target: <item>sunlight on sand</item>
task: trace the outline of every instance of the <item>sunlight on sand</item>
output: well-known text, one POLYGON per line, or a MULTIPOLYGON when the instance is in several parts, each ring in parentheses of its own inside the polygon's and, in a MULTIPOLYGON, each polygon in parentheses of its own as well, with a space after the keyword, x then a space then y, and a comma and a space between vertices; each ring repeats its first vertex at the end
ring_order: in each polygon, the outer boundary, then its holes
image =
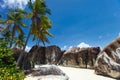
POLYGON ((94 73, 94 70, 86 69, 75 68, 67 67, 63 67, 59 66, 59 67, 62 71, 66 73, 66 75, 70 76, 69 77, 69 80, 116 80, 108 77, 97 75, 94 73))
MULTIPOLYGON (((108 77, 97 75, 94 73, 94 70, 86 69, 76 68, 66 67, 58 66, 65 74, 66 72, 66 74, 69 78, 69 80, 116 80, 111 78, 108 77)), ((61 79, 56 78, 60 76, 57 76, 55 77, 51 75, 47 76, 41 76, 45 78, 43 79, 39 79, 41 80, 63 80, 61 79), (53 77, 55 78, 53 79, 52 77, 53 77)), ((37 79, 41 77, 35 77, 29 76, 31 77, 28 77, 24 80, 39 80, 37 79)), ((40 67, 49 67, 49 65, 43 65, 40 67)), ((37 69, 39 66, 36 66, 37 69)))

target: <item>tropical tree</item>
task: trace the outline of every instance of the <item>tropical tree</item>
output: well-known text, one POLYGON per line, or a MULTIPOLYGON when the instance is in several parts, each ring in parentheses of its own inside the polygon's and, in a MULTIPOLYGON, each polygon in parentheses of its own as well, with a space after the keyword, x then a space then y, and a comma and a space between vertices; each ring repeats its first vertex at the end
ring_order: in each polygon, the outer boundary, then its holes
POLYGON ((18 35, 18 37, 15 37, 14 43, 14 47, 18 47, 18 48, 22 49, 25 43, 25 36, 23 34, 19 34, 21 35, 18 35))
POLYGON ((50 11, 50 9, 48 9, 44 1, 45 0, 36 0, 35 3, 32 3, 31 0, 29 2, 29 6, 32 12, 28 14, 28 16, 26 17, 31 18, 32 21, 30 29, 30 33, 28 33, 33 35, 33 41, 36 40, 38 41, 38 44, 41 40, 44 44, 44 42, 49 42, 48 38, 47 40, 47 35, 50 36, 51 36, 53 35, 49 33, 48 30, 51 29, 51 25, 52 27, 50 19, 48 18, 47 14, 51 14, 50 11))
MULTIPOLYGON (((45 42, 49 42, 48 38, 46 37, 48 36, 52 36, 52 34, 50 34, 48 30, 50 29, 52 25, 51 26, 51 22, 47 15, 50 14, 50 11, 47 7, 44 1, 45 0, 35 0, 35 1, 33 4, 31 0, 30 0, 29 3, 29 7, 31 10, 32 11, 28 14, 27 18, 30 18, 32 22, 30 28, 28 35, 26 40, 25 45, 23 49, 23 52, 25 50, 27 43, 29 39, 30 35, 33 35, 33 40, 36 40, 37 38, 38 44, 40 40, 41 41, 44 43, 45 42)), ((19 66, 20 63, 21 65, 21 61, 23 54, 22 52, 17 62, 17 66, 19 66)))
MULTIPOLYGON (((43 15, 39 18, 41 18, 41 21, 39 25, 31 28, 34 28, 31 30, 33 35, 34 35, 33 40, 35 40, 37 39, 38 46, 40 41, 43 42, 44 45, 46 44, 44 42, 48 42, 49 44, 49 41, 47 37, 47 36, 51 36, 52 38, 52 33, 51 35, 48 31, 51 27, 51 23, 49 18, 45 15, 43 15), (39 28, 38 29, 38 27, 39 27, 39 28)), ((34 26, 34 23, 33 24, 34 26)))
MULTIPOLYGON (((2 32, 3 28, 1 23, 0 26, 0 32, 2 32)), ((0 13, 0 22, 2 19, 2 15, 0 13)))
MULTIPOLYGON (((0 39, 6 41, 4 42, 11 42, 11 32, 9 31, 5 32, 1 32, 1 36, 0 39)), ((9 43, 7 44, 10 45, 9 43)))
POLYGON ((11 34, 12 39, 10 43, 10 47, 12 47, 13 43, 13 39, 16 35, 20 34, 24 35, 24 33, 22 29, 22 27, 26 27, 27 26, 23 23, 22 19, 23 21, 23 17, 24 19, 25 17, 26 12, 24 10, 18 9, 13 9, 15 10, 10 10, 10 12, 6 14, 7 18, 8 19, 0 21, 0 23, 4 25, 5 23, 6 26, 4 30, 5 31, 9 31, 13 34, 11 34))
MULTIPOLYGON (((31 28, 31 34, 33 34, 34 35, 33 40, 36 40, 37 37, 38 41, 42 41, 44 43, 45 42, 49 42, 48 38, 47 40, 47 35, 52 36, 48 31, 51 27, 51 22, 47 15, 45 14, 50 14, 50 11, 47 7, 44 1, 42 0, 36 0, 36 3, 35 1, 34 6, 31 6, 32 11, 32 15, 30 12, 31 17, 30 15, 32 21, 31 28)), ((32 4, 31 1, 30 4, 32 4)))

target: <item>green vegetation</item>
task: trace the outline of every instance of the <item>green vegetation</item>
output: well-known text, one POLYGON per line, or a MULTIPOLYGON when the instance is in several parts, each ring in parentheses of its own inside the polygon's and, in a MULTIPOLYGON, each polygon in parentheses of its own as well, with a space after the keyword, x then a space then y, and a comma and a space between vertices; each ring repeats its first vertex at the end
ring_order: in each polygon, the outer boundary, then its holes
POLYGON ((1 20, 1 22, 3 25, 7 25, 6 26, 3 31, 3 32, 7 33, 5 32, 10 32, 11 34, 11 36, 10 47, 14 46, 13 45, 13 41, 14 37, 16 37, 20 35, 24 35, 24 33, 22 29, 22 27, 28 27, 25 25, 26 24, 22 22, 22 21, 25 16, 26 12, 24 10, 18 9, 13 9, 15 10, 10 10, 6 15, 7 19, 5 20, 1 20))
POLYGON ((30 37, 32 37, 34 42, 35 40, 38 46, 41 41, 45 46, 45 42, 48 42, 49 44, 48 36, 53 37, 53 35, 48 31, 50 30, 52 25, 51 22, 51 21, 48 16, 49 15, 51 14, 50 9, 47 8, 47 5, 46 5, 44 0, 35 0, 34 4, 31 0, 29 0, 29 5, 28 3, 29 8, 28 9, 30 10, 22 10, 17 8, 13 9, 12 7, 12 9, 8 9, 8 12, 6 14, 6 18, 4 19, 3 20, 1 14, 0 17, 0 26, 1 30, 0 30, 2 34, 10 33, 8 37, 8 35, 4 36, 1 37, 4 38, 8 38, 9 36, 9 43, 8 43, 11 49, 13 47, 23 48, 24 51, 25 49, 30 37), (23 34, 26 33, 26 29, 28 31, 28 35, 23 34), (13 40, 16 38, 17 41, 13 40), (18 38, 19 40, 19 41, 17 40, 18 38), (32 35, 34 36, 31 36, 32 35), (24 43, 21 43, 22 42, 24 43))
POLYGON ((8 43, 2 40, 0 40, 0 80, 23 80, 24 78, 24 71, 17 70, 20 68, 16 67, 16 63, 13 57, 13 53, 9 47, 8 46, 7 47, 8 43))
MULTIPOLYGON (((48 42, 49 44, 48 36, 52 37, 53 36, 50 32, 49 34, 49 29, 51 29, 51 21, 48 16, 50 14, 50 10, 47 7, 44 0, 35 0, 35 2, 34 3, 29 0, 29 10, 22 10, 17 8, 11 9, 6 9, 9 10, 7 13, 0 15, 0 80, 22 80, 24 77, 24 71, 20 71, 19 66, 23 66, 20 64, 23 63, 22 61, 23 53, 25 50, 25 49, 30 37, 32 37, 33 41, 35 41, 37 45, 39 45, 41 41, 45 46, 45 42, 48 42), (22 50, 18 59, 16 63, 13 57, 13 54, 11 50, 13 48, 20 48, 22 50), (26 31, 29 31, 27 36, 25 35, 26 31), (4 15, 4 18, 1 16, 4 15)), ((25 62, 27 61, 23 61, 25 62)))
MULTIPOLYGON (((40 41, 45 45, 44 41, 45 42, 49 42, 48 38, 46 37, 48 36, 52 37, 52 35, 53 34, 49 33, 49 29, 51 29, 51 22, 47 15, 50 14, 50 11, 47 7, 44 1, 45 0, 35 0, 35 1, 33 4, 31 1, 31 0, 29 2, 29 7, 31 11, 31 13, 30 11, 26 17, 30 19, 31 21, 30 25, 32 26, 29 26, 29 32, 25 42, 25 45, 23 47, 23 52, 25 50, 26 46, 31 35, 33 35, 33 41, 35 41, 36 39, 38 46, 40 42, 40 41)), ((20 55, 20 56, 17 61, 17 65, 18 67, 21 63, 22 58, 23 54, 22 52, 20 55)))
POLYGON ((50 19, 47 17, 47 14, 51 14, 49 9, 47 7, 44 1, 42 0, 36 0, 35 3, 32 3, 31 0, 30 0, 29 4, 31 11, 28 15, 29 19, 30 17, 32 21, 30 29, 30 33, 33 34, 34 38, 33 36, 33 40, 36 40, 36 38, 38 42, 37 42, 39 46, 39 41, 42 41, 44 45, 44 42, 49 42, 48 38, 47 40, 47 35, 51 36, 52 38, 52 36, 48 31, 51 27, 52 26, 51 23, 50 19))

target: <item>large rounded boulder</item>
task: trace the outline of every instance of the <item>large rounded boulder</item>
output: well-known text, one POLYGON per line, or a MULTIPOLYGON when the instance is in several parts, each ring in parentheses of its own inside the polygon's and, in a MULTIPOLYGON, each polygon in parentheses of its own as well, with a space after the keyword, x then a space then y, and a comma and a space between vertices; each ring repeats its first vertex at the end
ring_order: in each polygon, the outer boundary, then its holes
POLYGON ((99 54, 100 50, 100 48, 98 47, 94 47, 84 48, 74 47, 70 49, 65 52, 64 53, 62 58, 61 59, 59 64, 65 66, 75 67, 90 68, 94 68, 94 64, 98 54, 99 54))
POLYGON ((59 60, 62 56, 61 50, 58 46, 54 45, 46 47, 45 52, 46 63, 49 64, 56 64, 60 61, 59 60))
POLYGON ((46 60, 45 55, 45 48, 47 47, 40 46, 34 45, 36 46, 33 46, 29 52, 29 56, 31 59, 32 60, 37 64, 45 64, 45 58, 46 60))
POLYGON ((108 76, 115 78, 120 78, 120 37, 118 38, 109 44, 102 50, 98 56, 98 57, 95 64, 95 73, 98 74, 108 76))
POLYGON ((40 46, 34 45, 36 46, 33 46, 29 52, 29 57, 37 64, 57 64, 61 58, 63 54, 61 50, 58 46, 54 45, 45 47, 41 46, 40 46))

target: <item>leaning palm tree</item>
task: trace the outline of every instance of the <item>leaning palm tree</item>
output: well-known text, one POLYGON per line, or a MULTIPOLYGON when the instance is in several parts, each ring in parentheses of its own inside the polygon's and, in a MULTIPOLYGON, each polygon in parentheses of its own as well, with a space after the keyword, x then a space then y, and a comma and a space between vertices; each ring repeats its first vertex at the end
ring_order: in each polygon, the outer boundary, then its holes
POLYGON ((14 47, 18 47, 18 48, 22 49, 25 43, 25 36, 23 34, 19 34, 21 35, 17 35, 19 36, 15 38, 14 43, 14 47))
POLYGON ((33 39, 34 40, 38 39, 37 40, 38 46, 40 41, 45 45, 45 42, 48 42, 49 44, 49 41, 47 37, 47 35, 52 37, 53 35, 51 33, 50 34, 48 30, 51 28, 51 22, 49 18, 45 15, 41 15, 40 19, 41 17, 41 21, 39 25, 37 26, 32 27, 32 30, 31 31, 34 36, 33 39))
POLYGON ((53 35, 49 33, 48 30, 51 29, 51 25, 52 27, 50 19, 48 18, 47 14, 50 14, 50 11, 47 7, 44 1, 45 0, 36 0, 34 4, 32 4, 31 0, 30 0, 29 5, 30 3, 30 8, 32 11, 33 12, 29 13, 28 17, 30 17, 32 21, 31 27, 30 30, 30 35, 31 33, 34 37, 33 36, 33 40, 39 39, 37 40, 38 42, 41 41, 44 43, 45 42, 49 42, 48 38, 47 40, 47 35, 50 36, 51 36, 53 35))
POLYGON ((16 9, 14 10, 10 10, 9 14, 8 12, 7 15, 7 19, 2 21, 0 21, 0 23, 4 25, 5 23, 7 25, 4 30, 5 31, 10 31, 12 34, 12 39, 10 43, 10 47, 12 47, 13 43, 13 39, 16 35, 21 34, 23 35, 24 33, 21 27, 26 27, 26 26, 22 21, 25 16, 26 12, 20 9, 16 9))
MULTIPOLYGON (((45 42, 49 42, 47 38, 47 35, 51 36, 53 35, 48 32, 48 31, 51 27, 51 22, 49 18, 48 19, 47 14, 50 14, 50 11, 47 7, 44 1, 45 0, 35 0, 35 1, 33 4, 31 0, 30 0, 29 2, 29 6, 31 10, 31 14, 30 12, 27 17, 31 19, 32 21, 30 28, 30 30, 27 37, 24 48, 23 47, 23 51, 24 51, 27 44, 28 40, 30 36, 31 35, 35 36, 33 38, 33 40, 40 39, 37 41, 41 41, 40 40, 44 43, 45 42)), ((21 64, 21 60, 23 56, 23 54, 22 52, 17 61, 17 64, 15 65, 19 66, 21 64)))

